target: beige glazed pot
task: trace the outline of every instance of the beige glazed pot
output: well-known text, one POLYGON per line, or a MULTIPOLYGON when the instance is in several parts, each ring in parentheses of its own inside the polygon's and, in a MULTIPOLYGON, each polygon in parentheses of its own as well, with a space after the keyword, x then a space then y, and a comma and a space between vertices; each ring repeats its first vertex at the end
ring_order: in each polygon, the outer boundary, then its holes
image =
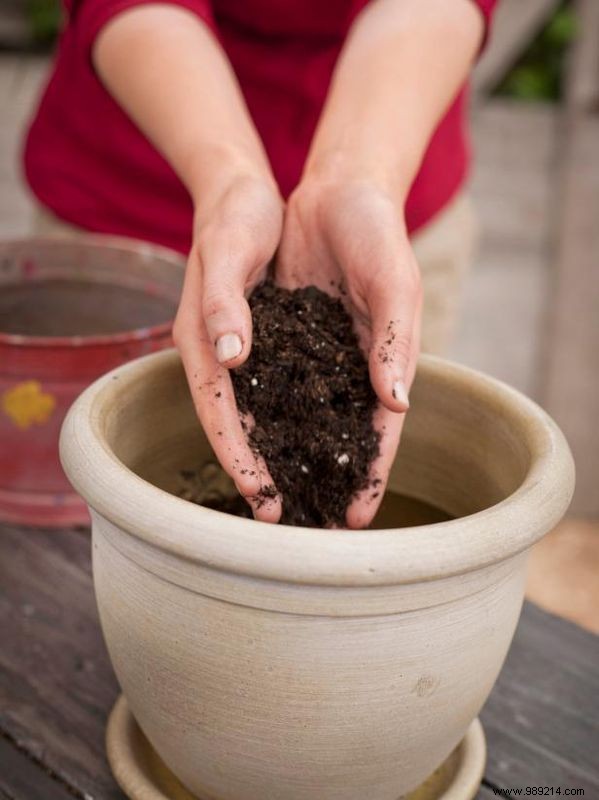
POLYGON ((197 422, 177 354, 168 352, 142 358, 103 377, 81 396, 68 415, 61 437, 62 462, 73 484, 89 503, 93 520, 94 578, 102 626, 114 668, 133 714, 160 757, 193 793, 206 800, 393 800, 417 786, 453 751, 490 693, 510 645, 521 608, 527 551, 565 512, 573 487, 573 464, 565 440, 551 419, 532 402, 504 385, 465 368, 430 357, 422 357, 401 445, 389 486, 442 509, 456 519, 418 527, 352 532, 270 526, 199 507, 170 494, 180 469, 194 468, 211 454, 197 422))

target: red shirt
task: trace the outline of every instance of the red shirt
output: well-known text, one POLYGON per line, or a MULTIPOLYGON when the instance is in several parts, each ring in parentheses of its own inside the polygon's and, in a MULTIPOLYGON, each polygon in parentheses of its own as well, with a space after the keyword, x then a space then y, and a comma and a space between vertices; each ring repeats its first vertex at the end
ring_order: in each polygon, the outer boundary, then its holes
MULTIPOLYGON (((68 16, 52 73, 27 137, 24 160, 27 180, 40 201, 63 219, 89 230, 119 234, 152 241, 188 252, 192 227, 192 205, 186 190, 166 162, 103 87, 92 66, 90 52, 95 36, 106 22, 124 9, 141 4, 145 0, 65 0, 68 16)), ((297 183, 328 88, 332 71, 350 24, 368 0, 166 0, 195 12, 216 34, 234 67, 252 117, 263 140, 283 196, 287 196, 297 183)), ((446 113, 433 136, 407 202, 406 214, 409 231, 414 231, 434 216, 452 197, 465 178, 469 157, 466 123, 466 91, 464 87, 446 113)), ((487 23, 495 0, 475 0, 487 23)))

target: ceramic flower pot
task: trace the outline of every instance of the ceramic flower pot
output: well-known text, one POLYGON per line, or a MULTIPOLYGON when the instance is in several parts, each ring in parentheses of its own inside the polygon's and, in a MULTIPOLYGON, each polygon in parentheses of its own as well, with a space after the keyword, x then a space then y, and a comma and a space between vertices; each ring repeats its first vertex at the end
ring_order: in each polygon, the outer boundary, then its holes
POLYGON ((193 793, 206 800, 394 800, 422 782, 456 746, 490 693, 510 645, 521 608, 527 551, 565 512, 573 487, 573 465, 565 440, 551 419, 532 402, 503 384, 464 368, 428 356, 421 360, 401 447, 391 477, 391 488, 445 510, 454 520, 418 527, 353 532, 273 526, 237 518, 196 506, 171 494, 179 469, 195 466, 210 453, 195 416, 177 354, 167 351, 127 365, 97 381, 73 406, 62 430, 61 453, 68 476, 90 505, 93 521, 94 578, 102 626, 116 674, 137 721, 166 764, 193 793))
POLYGON ((171 346, 171 327, 183 280, 185 259, 173 251, 138 241, 109 236, 82 235, 76 238, 32 237, 0 241, 0 469, 0 520, 21 524, 63 527, 90 521, 85 504, 72 489, 61 468, 58 456, 59 431, 67 410, 84 388, 103 373, 129 360, 171 346))

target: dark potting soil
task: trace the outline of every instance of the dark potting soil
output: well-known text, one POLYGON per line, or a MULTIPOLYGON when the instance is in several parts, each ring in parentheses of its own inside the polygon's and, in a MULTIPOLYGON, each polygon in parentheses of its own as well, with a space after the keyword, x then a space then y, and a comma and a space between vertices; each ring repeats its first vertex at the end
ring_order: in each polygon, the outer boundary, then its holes
MULTIPOLYGON (((203 506, 240 517, 251 519, 252 515, 250 507, 237 491, 233 483, 216 462, 207 462, 199 469, 180 470, 176 492, 180 497, 203 506)), ((426 525, 447 521, 453 517, 434 505, 391 491, 387 491, 370 527, 374 529, 397 528, 426 525)))
POLYGON ((250 299, 253 322, 253 343, 249 361, 231 373, 239 411, 252 416, 256 424, 249 433, 250 445, 264 458, 283 503, 282 523, 315 527, 344 526, 347 507, 355 494, 370 486, 369 472, 372 461, 379 453, 380 434, 373 428, 373 414, 378 401, 370 383, 367 361, 359 347, 352 321, 341 302, 313 286, 289 292, 268 282, 256 288, 250 299))
POLYGON ((0 332, 33 336, 85 336, 113 334, 169 322, 176 314, 176 305, 167 298, 156 296, 134 288, 110 284, 68 279, 48 279, 28 283, 0 287, 0 332))

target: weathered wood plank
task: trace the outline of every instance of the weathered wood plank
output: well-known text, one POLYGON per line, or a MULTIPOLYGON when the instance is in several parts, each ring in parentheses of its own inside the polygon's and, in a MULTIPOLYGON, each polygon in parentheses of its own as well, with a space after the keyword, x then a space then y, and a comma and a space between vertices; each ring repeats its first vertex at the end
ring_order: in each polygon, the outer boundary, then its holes
POLYGON ((475 155, 471 184, 471 190, 481 222, 483 245, 491 245, 499 252, 525 252, 546 253, 547 238, 551 223, 549 215, 553 200, 554 175, 559 133, 559 109, 548 104, 524 104, 511 100, 497 98, 474 110, 472 117, 472 135, 475 155))
POLYGON ((6 633, 4 645, 0 651, 0 731, 5 731, 19 746, 41 760, 75 790, 103 800, 122 798, 109 772, 105 758, 104 733, 106 718, 118 690, 100 634, 90 574, 88 536, 77 531, 63 532, 26 531, 6 527, 0 533, 0 625, 6 633))
POLYGON ((451 356, 460 362, 505 381, 531 397, 537 392, 540 333, 542 328, 547 275, 545 260, 538 254, 496 252, 494 248, 486 249, 483 244, 483 249, 468 278, 463 293, 463 310, 451 356))
POLYGON ((503 100, 495 100, 476 109, 473 121, 473 135, 476 154, 471 190, 481 232, 479 247, 472 269, 466 280, 461 318, 451 355, 457 360, 489 373, 532 395, 538 391, 541 337, 548 286, 547 248, 551 230, 551 209, 553 201, 553 175, 557 136, 558 114, 556 108, 540 105, 530 107, 503 100))
MULTIPOLYGON (((88 537, 83 532, 47 532, 0 528, 0 623, 8 635, 0 655, 0 732, 10 737, 22 751, 50 769, 71 792, 98 800, 122 800, 123 796, 114 783, 104 756, 104 734, 107 715, 118 691, 102 640, 96 615, 90 571, 88 537)), ((599 677, 594 666, 599 662, 599 638, 526 604, 510 656, 482 716, 487 735, 489 752, 486 782, 478 794, 479 800, 490 800, 494 788, 540 785, 584 788, 588 797, 599 796, 599 768, 595 756, 599 743, 599 677)), ((55 800, 25 788, 16 800, 55 800)))
POLYGON ((543 362, 544 372, 541 400, 564 431, 570 443, 578 467, 577 484, 571 511, 580 516, 599 517, 599 493, 596 488, 599 465, 599 304, 599 138, 599 108, 591 103, 591 98, 599 97, 599 61, 599 4, 593 0, 579 4, 581 33, 572 57, 564 117, 562 121, 561 170, 556 192, 559 202, 555 218, 557 225, 552 300, 548 310, 543 362))
POLYGON ((559 0, 501 0, 496 11, 493 26, 493 34, 488 47, 478 63, 473 76, 473 87, 476 93, 483 93, 492 89, 523 52, 534 37, 541 29, 543 25, 558 4, 559 0))
POLYGON ((6 739, 0 736, 0 798, 6 798, 10 800, 31 800, 39 798, 43 800, 73 800, 74 794, 60 781, 50 775, 43 768, 36 764, 23 752, 18 749, 6 739))
POLYGON ((483 783, 480 788, 476 796, 475 800, 489 800, 497 796, 494 793, 491 788, 483 783))
POLYGON ((570 112, 574 109, 585 112, 599 112, 599 4, 594 0, 576 0, 576 11, 578 19, 579 36, 571 58, 566 90, 566 102, 570 112))
POLYGON ((27 234, 31 232, 34 203, 23 184, 21 176, 20 156, 22 141, 27 121, 32 111, 48 68, 49 61, 47 57, 0 54, 0 106, 2 110, 2 124, 0 128, 0 235, 7 236, 27 234))
POLYGON ((487 784, 486 781, 483 781, 476 796, 475 800, 491 800, 491 798, 495 798, 498 796, 493 790, 493 788, 498 788, 487 784))
POLYGON ((599 797, 599 674, 596 669, 599 658, 599 638, 565 621, 547 614, 531 604, 527 604, 503 672, 481 716, 488 740, 489 757, 485 778, 495 786, 505 788, 524 786, 558 786, 585 789, 585 796, 599 797))

